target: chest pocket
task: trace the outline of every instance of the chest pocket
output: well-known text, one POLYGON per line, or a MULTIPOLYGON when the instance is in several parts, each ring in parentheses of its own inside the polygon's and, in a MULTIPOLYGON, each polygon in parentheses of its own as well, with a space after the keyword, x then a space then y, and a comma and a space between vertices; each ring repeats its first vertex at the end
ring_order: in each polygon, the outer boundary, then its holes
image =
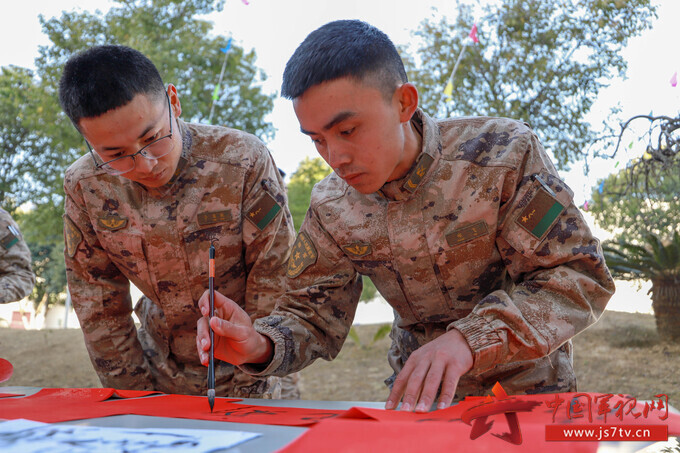
POLYGON ((122 273, 138 288, 145 294, 153 294, 154 290, 150 284, 150 275, 143 240, 141 233, 131 232, 127 230, 119 230, 113 231, 97 228, 95 230, 102 246, 111 260, 122 273))
POLYGON ((245 276, 247 271, 243 255, 242 230, 240 216, 235 216, 231 210, 223 208, 209 209, 201 208, 196 216, 196 220, 188 229, 183 232, 183 246, 188 268, 187 272, 191 283, 191 295, 196 302, 208 287, 208 266, 209 250, 211 243, 215 245, 215 289, 228 296, 238 303, 242 303, 245 290, 245 276))
POLYGON ((476 220, 462 225, 458 224, 446 231, 439 240, 439 252, 435 254, 435 272, 441 280, 442 289, 450 298, 455 318, 465 317, 482 297, 499 287, 502 281, 503 268, 499 253, 495 244, 495 231, 483 220, 476 220))

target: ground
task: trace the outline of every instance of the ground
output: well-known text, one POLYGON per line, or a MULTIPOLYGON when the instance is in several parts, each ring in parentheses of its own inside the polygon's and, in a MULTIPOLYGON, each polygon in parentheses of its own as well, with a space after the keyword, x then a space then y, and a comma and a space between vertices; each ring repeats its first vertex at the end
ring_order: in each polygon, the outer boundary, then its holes
MULTIPOLYGON (((653 317, 649 315, 606 311, 599 322, 574 339, 575 365, 580 390, 599 393, 627 393, 639 399, 654 399, 655 394, 667 394, 671 405, 680 408, 680 344, 663 342, 658 338, 653 317)), ((25 331, 0 327, 0 357, 7 359, 14 365, 14 375, 0 386, 72 387, 100 387, 89 360, 79 329, 25 331)), ((385 356, 390 342, 388 336, 374 343, 372 339, 380 325, 355 326, 361 345, 349 338, 336 360, 329 362, 319 360, 301 372, 301 394, 303 399, 320 400, 372 401, 385 401, 388 393, 382 381, 392 374, 385 356)))

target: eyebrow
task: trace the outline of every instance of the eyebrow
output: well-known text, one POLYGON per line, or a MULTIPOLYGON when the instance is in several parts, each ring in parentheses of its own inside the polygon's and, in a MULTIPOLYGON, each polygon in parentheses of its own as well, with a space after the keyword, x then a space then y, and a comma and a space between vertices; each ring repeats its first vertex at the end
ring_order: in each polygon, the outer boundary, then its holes
MULTIPOLYGON (((351 111, 345 111, 337 114, 332 120, 322 127, 323 130, 328 130, 337 124, 349 118, 356 116, 356 113, 351 111)), ((300 130, 303 134, 308 135, 314 135, 316 132, 308 131, 301 127, 300 130)))
MULTIPOLYGON (((159 120, 157 119, 156 121, 146 127, 143 131, 138 137, 138 140, 142 138, 146 135, 157 125, 159 120)), ((105 151, 114 151, 122 149, 124 147, 104 147, 100 150, 105 151)), ((165 109, 163 109, 163 113, 165 113, 165 109)))

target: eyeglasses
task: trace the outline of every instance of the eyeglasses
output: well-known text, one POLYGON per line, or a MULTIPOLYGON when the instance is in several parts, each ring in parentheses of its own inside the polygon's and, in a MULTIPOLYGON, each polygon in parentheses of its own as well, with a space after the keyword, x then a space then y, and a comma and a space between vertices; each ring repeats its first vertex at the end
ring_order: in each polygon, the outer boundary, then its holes
POLYGON ((172 121, 172 112, 170 104, 169 97, 166 92, 166 98, 168 106, 168 115, 170 126, 170 132, 148 144, 133 154, 119 157, 102 163, 98 163, 92 148, 87 140, 85 141, 97 168, 100 168, 113 175, 121 175, 132 171, 135 167, 135 156, 139 155, 150 160, 157 160, 169 154, 174 149, 175 143, 172 139, 173 134, 172 121))

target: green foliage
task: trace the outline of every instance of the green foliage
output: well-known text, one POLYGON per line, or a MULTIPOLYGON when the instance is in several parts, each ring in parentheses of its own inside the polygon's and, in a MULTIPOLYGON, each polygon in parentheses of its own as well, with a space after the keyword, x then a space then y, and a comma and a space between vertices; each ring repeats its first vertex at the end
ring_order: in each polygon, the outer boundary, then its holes
POLYGON ((390 333, 392 328, 391 324, 385 324, 380 326, 380 327, 376 332, 372 340, 372 344, 380 340, 386 336, 390 333))
POLYGON ((677 166, 669 171, 665 171, 658 167, 636 166, 633 161, 629 166, 599 181, 598 186, 592 191, 590 209, 596 223, 604 229, 614 233, 614 239, 639 242, 643 241, 647 233, 665 236, 680 224, 680 174, 677 170, 677 166), (637 172, 652 171, 645 177, 638 177, 637 172))
MULTIPOLYGON (((41 47, 36 63, 36 75, 27 69, 12 67, 2 68, 0 75, 0 204, 11 212, 26 202, 27 211, 18 220, 33 255, 33 266, 39 281, 32 297, 36 302, 53 303, 65 289, 65 273, 63 259, 63 175, 67 167, 87 150, 83 140, 60 108, 57 97, 57 87, 64 63, 75 53, 97 44, 123 44, 140 50, 156 64, 165 82, 176 85, 182 104, 182 117, 190 121, 205 121, 209 114, 213 93, 225 56, 221 50, 228 41, 226 37, 212 34, 212 24, 197 17, 223 8, 224 0, 118 0, 108 13, 64 12, 57 18, 39 18, 51 45, 41 47)), ((273 136, 275 128, 263 118, 272 110, 274 95, 263 94, 259 83, 266 77, 255 65, 256 54, 233 45, 229 51, 219 99, 215 103, 213 123, 226 125, 252 133, 265 140, 273 136)))
POLYGON ((615 243, 605 244, 603 248, 607 264, 614 277, 624 280, 636 280, 640 279, 651 280, 680 281, 680 234, 676 230, 670 239, 664 240, 655 234, 646 234, 644 244, 626 241, 622 239, 615 243))
POLYGON ((332 169, 320 157, 312 158, 307 157, 300 162, 297 169, 291 176, 287 191, 288 194, 289 206, 296 230, 298 231, 304 219, 310 203, 311 192, 314 185, 331 173, 332 169))
POLYGON ((374 284, 370 278, 366 276, 362 276, 363 286, 362 292, 360 297, 360 301, 367 302, 371 301, 375 298, 378 291, 374 284))
POLYGON ((475 115, 500 116, 523 120, 531 124, 547 149, 552 152, 561 168, 582 157, 587 146, 595 142, 596 135, 591 126, 584 120, 601 88, 606 87, 611 78, 625 74, 626 64, 621 53, 629 38, 637 35, 650 26, 657 9, 647 0, 614 1, 600 0, 502 0, 482 7, 483 16, 477 20, 479 44, 468 44, 455 74, 452 101, 446 102, 443 92, 456 60, 461 53, 474 19, 471 5, 459 2, 456 20, 452 23, 444 16, 422 22, 415 34, 424 41, 414 58, 404 54, 404 59, 411 68, 409 76, 420 90, 422 107, 431 114, 441 117, 475 115))

